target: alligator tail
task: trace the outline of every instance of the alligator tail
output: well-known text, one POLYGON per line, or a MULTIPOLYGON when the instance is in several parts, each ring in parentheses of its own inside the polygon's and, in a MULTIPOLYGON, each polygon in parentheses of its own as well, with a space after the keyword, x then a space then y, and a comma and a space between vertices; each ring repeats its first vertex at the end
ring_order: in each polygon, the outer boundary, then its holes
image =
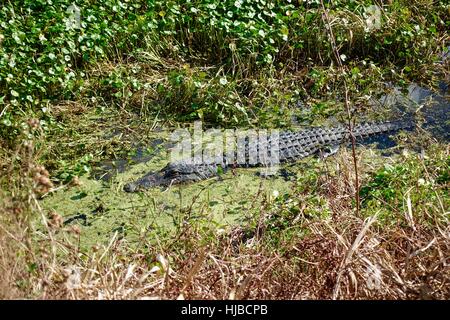
POLYGON ((404 129, 411 129, 416 125, 413 119, 407 119, 403 120, 399 120, 386 122, 374 123, 366 123, 355 125, 352 131, 356 138, 370 136, 376 134, 389 132, 396 131, 404 129))

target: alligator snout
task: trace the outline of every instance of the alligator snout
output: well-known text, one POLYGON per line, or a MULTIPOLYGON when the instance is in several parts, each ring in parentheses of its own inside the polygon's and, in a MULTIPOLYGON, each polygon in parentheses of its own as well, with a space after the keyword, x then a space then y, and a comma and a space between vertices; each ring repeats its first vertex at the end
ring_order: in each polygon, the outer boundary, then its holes
POLYGON ((145 190, 154 187, 162 186, 166 186, 170 185, 171 179, 166 176, 166 171, 165 173, 164 169, 160 172, 150 172, 143 177, 133 182, 126 183, 124 187, 124 191, 129 192, 137 192, 145 190))

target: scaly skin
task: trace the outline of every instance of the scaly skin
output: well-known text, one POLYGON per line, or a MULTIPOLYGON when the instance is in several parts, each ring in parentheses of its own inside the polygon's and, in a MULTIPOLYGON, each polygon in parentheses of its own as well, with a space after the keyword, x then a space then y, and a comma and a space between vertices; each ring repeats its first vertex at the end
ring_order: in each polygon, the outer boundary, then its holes
MULTIPOLYGON (((248 139, 245 140, 245 160, 241 163, 236 163, 236 161, 229 161, 226 155, 223 155, 223 159, 222 163, 216 164, 195 164, 188 160, 182 160, 170 163, 161 170, 157 172, 150 172, 141 178, 124 186, 125 192, 135 192, 159 186, 169 186, 175 184, 191 182, 203 180, 217 175, 219 171, 225 170, 231 167, 243 167, 266 166, 270 164, 260 160, 258 164, 249 162, 249 154, 258 154, 261 147, 267 148, 270 154, 271 144, 270 135, 266 142, 257 143, 249 147, 248 139)), ((333 128, 316 128, 295 132, 287 131, 279 133, 278 144, 279 163, 293 162, 314 154, 327 147, 339 145, 350 141, 350 135, 348 129, 342 126, 333 128)), ((369 123, 357 125, 353 128, 353 134, 355 139, 359 139, 377 134, 409 128, 414 126, 413 121, 393 121, 395 122, 373 123, 369 123)))

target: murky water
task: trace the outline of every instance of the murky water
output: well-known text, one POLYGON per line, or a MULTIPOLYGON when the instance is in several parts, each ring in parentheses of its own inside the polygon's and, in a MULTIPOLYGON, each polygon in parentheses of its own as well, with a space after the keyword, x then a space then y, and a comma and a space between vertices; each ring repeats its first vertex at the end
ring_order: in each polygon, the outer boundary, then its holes
MULTIPOLYGON (((263 202, 274 198, 274 194, 289 194, 296 180, 308 170, 308 163, 318 160, 305 159, 279 171, 279 176, 264 179, 257 176, 258 169, 242 169, 228 172, 221 177, 186 185, 174 186, 167 190, 155 188, 142 193, 127 193, 123 191, 124 184, 152 171, 157 171, 166 165, 169 160, 169 149, 173 144, 169 141, 170 132, 164 131, 149 139, 147 145, 138 145, 133 153, 122 159, 107 160, 99 164, 90 178, 83 176, 81 186, 64 188, 45 198, 42 203, 47 210, 53 210, 64 216, 66 225, 77 224, 82 228, 82 245, 87 246, 107 241, 114 233, 131 240, 154 236, 156 230, 171 230, 184 223, 201 220, 220 229, 234 224, 247 213, 261 206, 263 202)), ((448 84, 443 83, 439 94, 411 83, 405 95, 396 86, 388 86, 388 92, 379 99, 372 102, 374 109, 379 108, 394 110, 399 116, 418 113, 426 122, 421 126, 435 138, 445 143, 449 142, 450 125, 449 121, 450 107, 448 92, 448 84)), ((362 143, 381 150, 377 154, 389 154, 389 150, 396 144, 389 134, 373 136, 362 143)), ((374 164, 379 161, 382 166, 383 158, 378 156, 369 160, 374 164)))
POLYGON ((407 116, 414 116, 417 118, 423 117, 423 123, 420 124, 422 128, 429 132, 436 139, 446 142, 450 141, 450 125, 449 121, 450 109, 450 96, 447 88, 439 93, 435 93, 428 89, 422 87, 416 84, 411 84, 408 88, 405 96, 398 87, 391 87, 389 93, 383 96, 378 101, 372 102, 375 108, 379 106, 386 109, 397 111, 398 115, 402 113, 407 116))

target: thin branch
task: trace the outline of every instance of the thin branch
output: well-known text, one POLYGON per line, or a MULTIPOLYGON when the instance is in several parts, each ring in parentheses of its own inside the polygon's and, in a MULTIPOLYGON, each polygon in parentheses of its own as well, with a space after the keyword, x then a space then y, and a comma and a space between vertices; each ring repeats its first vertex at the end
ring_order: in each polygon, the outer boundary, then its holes
POLYGON ((350 136, 352 148, 352 154, 355 173, 355 193, 356 203, 357 215, 359 215, 360 209, 359 182, 358 161, 356 153, 356 140, 353 132, 353 128, 352 117, 350 109, 350 104, 348 92, 348 88, 345 76, 345 71, 339 51, 337 47, 334 34, 331 26, 329 17, 326 9, 324 5, 323 0, 321 0, 321 4, 323 11, 322 18, 328 32, 334 56, 340 73, 341 73, 344 86, 345 96, 345 105, 347 113, 349 134, 350 136))

